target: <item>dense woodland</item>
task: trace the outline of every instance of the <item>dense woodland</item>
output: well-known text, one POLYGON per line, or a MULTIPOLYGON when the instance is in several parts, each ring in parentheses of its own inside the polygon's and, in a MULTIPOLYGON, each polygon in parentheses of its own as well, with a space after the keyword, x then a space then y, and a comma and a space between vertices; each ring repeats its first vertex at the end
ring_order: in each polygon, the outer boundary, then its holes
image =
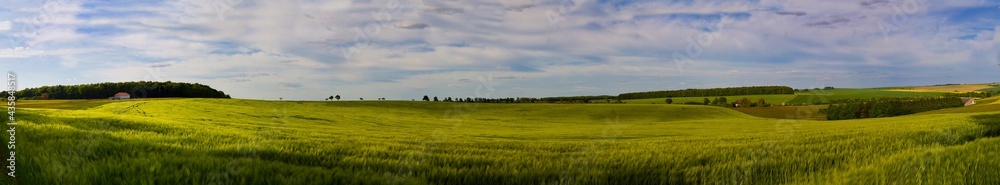
MULTIPOLYGON (((130 94, 132 98, 153 98, 176 97, 199 98, 230 98, 230 96, 221 91, 219 91, 208 86, 196 83, 164 82, 158 82, 141 81, 137 82, 111 82, 91 84, 46 86, 24 89, 16 92, 14 95, 20 99, 106 99, 119 92, 125 92, 130 94)), ((7 96, 7 92, 3 91, 0 95, 7 96)))
POLYGON ((820 113, 825 113, 828 120, 861 119, 864 118, 871 118, 888 117, 904 115, 933 110, 956 107, 961 107, 965 105, 959 97, 946 97, 944 98, 911 98, 907 99, 901 98, 888 98, 864 100, 857 100, 840 104, 832 104, 826 109, 821 109, 820 113))
POLYGON ((697 97, 720 96, 754 95, 777 94, 794 94, 794 89, 787 86, 753 86, 749 87, 734 87, 724 88, 702 89, 671 90, 667 91, 657 91, 641 92, 625 93, 618 95, 618 98, 625 99, 643 99, 656 98, 679 97, 697 97))

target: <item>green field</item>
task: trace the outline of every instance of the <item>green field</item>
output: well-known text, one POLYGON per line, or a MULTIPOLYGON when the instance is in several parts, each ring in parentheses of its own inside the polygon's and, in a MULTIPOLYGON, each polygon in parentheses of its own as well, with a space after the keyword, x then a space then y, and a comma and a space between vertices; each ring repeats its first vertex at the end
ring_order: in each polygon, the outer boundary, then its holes
MULTIPOLYGON (((66 109, 28 108, 17 112, 17 183, 24 184, 922 184, 999 184, 1000 146, 1000 112, 954 113, 843 121, 817 121, 757 118, 731 109, 709 106, 631 104, 487 104, 397 101, 290 102, 226 99, 151 99, 113 102, 88 108, 66 109)), ((13 184, 10 178, 2 178, 4 184, 13 184)), ((20 101, 26 104, 41 102, 20 101)))
MULTIPOLYGON (((786 95, 751 95, 729 96, 725 96, 728 102, 732 102, 741 98, 749 98, 755 102, 760 98, 764 98, 766 102, 770 103, 774 105, 779 105, 783 102, 791 99, 793 95, 788 94, 786 95)), ((682 104, 686 102, 703 102, 705 98, 708 98, 710 101, 720 97, 674 97, 673 100, 673 104, 682 104)), ((651 99, 645 99, 623 100, 627 103, 632 104, 665 104, 665 98, 653 98, 651 99)))
POLYGON ((808 92, 800 92, 796 94, 795 98, 787 102, 790 105, 807 105, 819 103, 828 103, 832 100, 857 99, 867 99, 883 97, 907 97, 940 96, 946 94, 943 92, 912 92, 892 91, 891 89, 879 88, 875 88, 873 89, 843 89, 823 90, 819 90, 808 92))

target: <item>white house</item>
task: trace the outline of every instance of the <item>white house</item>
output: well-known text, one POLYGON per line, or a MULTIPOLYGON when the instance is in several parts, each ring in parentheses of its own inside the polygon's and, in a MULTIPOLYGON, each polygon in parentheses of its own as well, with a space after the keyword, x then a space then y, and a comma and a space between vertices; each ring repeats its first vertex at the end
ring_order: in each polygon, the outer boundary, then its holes
POLYGON ((974 98, 961 98, 964 104, 964 106, 968 106, 976 104, 976 99, 974 98))
POLYGON ((109 97, 109 99, 114 100, 130 99, 130 94, 125 92, 119 92, 114 95, 115 96, 109 97))

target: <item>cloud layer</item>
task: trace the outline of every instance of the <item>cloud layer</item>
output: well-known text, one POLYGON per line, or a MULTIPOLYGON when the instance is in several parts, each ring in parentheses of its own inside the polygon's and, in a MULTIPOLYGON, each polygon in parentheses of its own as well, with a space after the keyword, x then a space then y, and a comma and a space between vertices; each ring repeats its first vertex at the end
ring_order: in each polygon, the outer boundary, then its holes
POLYGON ((441 97, 590 95, 665 89, 755 85, 789 85, 799 88, 829 86, 860 87, 985 82, 1000 80, 1000 42, 996 31, 1000 22, 1000 1, 933 1, 929 0, 803 1, 648 1, 644 0, 598 1, 563 0, 537 1, 522 0, 490 2, 457 0, 305 1, 264 1, 242 0, 200 1, 189 0, 159 1, 17 1, 0 11, 0 36, 0 60, 3 66, 21 73, 23 87, 47 85, 142 80, 180 81, 204 83, 241 98, 317 100, 336 94, 349 98, 420 99, 424 94, 441 97))

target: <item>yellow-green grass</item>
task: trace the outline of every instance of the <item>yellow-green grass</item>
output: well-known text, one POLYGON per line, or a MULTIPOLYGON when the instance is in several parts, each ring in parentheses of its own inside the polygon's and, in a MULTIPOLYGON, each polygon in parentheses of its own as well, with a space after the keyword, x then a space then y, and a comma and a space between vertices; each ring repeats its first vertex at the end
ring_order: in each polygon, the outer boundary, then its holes
POLYGON ((992 87, 981 89, 980 89, 977 91, 984 92, 1000 92, 1000 87, 994 86, 990 86, 992 87))
POLYGON ((994 97, 986 98, 977 100, 977 104, 969 106, 952 108, 936 110, 918 113, 916 115, 937 114, 960 113, 968 113, 989 112, 1000 111, 1000 96, 996 96, 994 97))
POLYGON ((1000 140, 996 139, 998 113, 929 115, 842 121, 817 121, 757 118, 729 109, 710 106, 623 104, 487 104, 428 102, 288 102, 223 99, 171 99, 115 102, 84 110, 30 109, 18 113, 17 181, 23 184, 783 184, 862 184, 879 183, 912 184, 916 182, 996 184, 1000 182, 995 156, 1000 156, 1000 140))
POLYGON ((822 103, 828 103, 832 100, 857 99, 867 99, 885 97, 935 97, 944 95, 944 92, 910 92, 894 91, 891 89, 835 89, 833 90, 822 90, 806 92, 801 92, 796 94, 795 98, 787 102, 790 105, 806 105, 822 103))
MULTIPOLYGON (((683 104, 687 102, 697 102, 702 103, 706 97, 711 101, 717 98, 722 97, 726 97, 728 102, 732 102, 745 97, 751 99, 751 101, 756 102, 759 98, 764 98, 766 102, 770 103, 773 105, 781 105, 781 103, 791 99, 794 96, 790 94, 784 94, 780 95, 753 95, 731 96, 700 97, 676 97, 672 98, 674 104, 683 104)), ((654 98, 650 99, 645 99, 623 100, 629 104, 665 104, 666 98, 654 98)))
POLYGON ((954 93, 958 93, 975 92, 981 89, 986 89, 992 87, 985 84, 964 84, 962 85, 952 85, 932 86, 928 86, 908 87, 896 89, 890 89, 886 91, 912 92, 935 92, 954 93))

